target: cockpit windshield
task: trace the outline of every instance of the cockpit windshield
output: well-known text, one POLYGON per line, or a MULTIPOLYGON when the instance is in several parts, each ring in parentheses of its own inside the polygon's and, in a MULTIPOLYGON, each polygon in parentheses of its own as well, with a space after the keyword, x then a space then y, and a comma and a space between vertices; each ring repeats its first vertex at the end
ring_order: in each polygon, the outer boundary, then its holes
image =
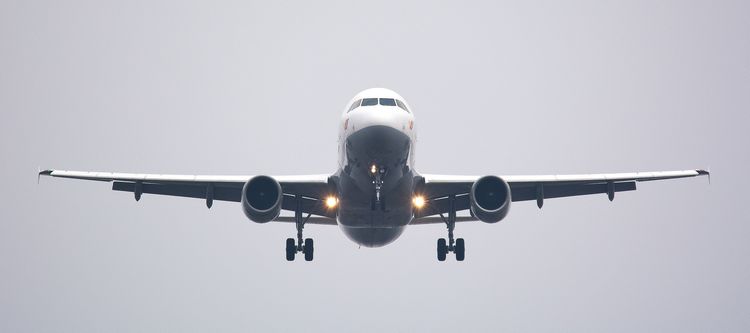
POLYGON ((403 102, 399 100, 396 100, 396 102, 399 107, 405 111, 410 112, 403 102))
POLYGON ((361 100, 356 100, 351 106, 349 110, 348 110, 349 112, 360 106, 360 104, 362 100, 360 99, 361 100))
POLYGON ((379 99, 380 105, 387 106, 396 106, 396 104, 395 99, 389 98, 381 98, 379 99))
POLYGON ((360 107, 380 105, 385 106, 397 106, 405 111, 410 112, 403 102, 399 100, 391 98, 366 98, 359 100, 355 101, 350 107, 348 111, 349 112, 360 107))

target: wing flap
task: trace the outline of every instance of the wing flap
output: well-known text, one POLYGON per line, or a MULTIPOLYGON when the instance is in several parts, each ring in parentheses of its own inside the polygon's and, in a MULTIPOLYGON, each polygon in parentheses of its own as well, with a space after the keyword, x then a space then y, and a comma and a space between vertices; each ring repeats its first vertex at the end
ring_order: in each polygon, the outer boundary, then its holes
MULTIPOLYGON (((337 221, 335 218, 318 216, 312 216, 306 219, 305 224, 330 225, 337 225, 337 221)), ((291 216, 280 216, 272 221, 277 222, 296 223, 295 217, 291 216)))
MULTIPOLYGON (((300 196, 300 207, 303 213, 310 213, 315 215, 324 216, 330 218, 336 218, 335 211, 326 209, 324 204, 322 200, 318 200, 314 198, 300 196)), ((282 210, 295 211, 296 207, 296 201, 294 195, 284 194, 282 204, 282 210)))
MULTIPOLYGON (((141 192, 151 194, 185 197, 206 199, 208 191, 208 186, 180 184, 159 184, 143 183, 141 186, 141 192)), ((213 189, 213 200, 240 202, 241 198, 241 188, 235 187, 223 187, 219 186, 213 189)), ((123 182, 118 181, 113 182, 112 189, 116 191, 135 192, 136 187, 136 183, 132 182, 123 182)))
MULTIPOLYGON (((415 225, 436 224, 444 224, 445 222, 442 217, 438 216, 425 216, 427 217, 416 218, 411 221, 408 225, 415 225)), ((470 216, 456 216, 456 222, 474 222, 479 220, 474 217, 470 216)))
MULTIPOLYGON (((596 184, 578 184, 556 185, 543 185, 543 199, 596 194, 608 193, 608 187, 607 183, 600 183, 596 184)), ((520 201, 537 200, 537 190, 536 186, 512 186, 511 198, 513 202, 520 201)), ((614 192, 631 191, 636 190, 636 183, 632 181, 630 182, 624 182, 614 183, 614 192)))
MULTIPOLYGON (((435 215, 448 212, 450 208, 450 201, 448 197, 441 197, 428 200, 423 208, 419 210, 415 211, 415 218, 420 218, 428 216, 435 215)), ((457 212, 458 211, 466 210, 470 208, 469 196, 466 192, 455 196, 455 201, 454 206, 457 212)))

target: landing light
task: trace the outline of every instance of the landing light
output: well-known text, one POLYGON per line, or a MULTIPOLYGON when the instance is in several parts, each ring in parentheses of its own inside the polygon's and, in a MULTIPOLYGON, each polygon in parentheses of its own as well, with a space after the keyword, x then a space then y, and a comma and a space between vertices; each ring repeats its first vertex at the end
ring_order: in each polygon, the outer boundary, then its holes
POLYGON ((373 175, 374 174, 377 172, 377 167, 374 163, 371 167, 370 171, 373 175))
POLYGON ((338 203, 338 199, 336 197, 332 196, 328 196, 325 201, 325 203, 328 208, 332 208, 336 207, 338 203))
POLYGON ((423 207, 424 206, 426 202, 424 197, 420 195, 416 195, 418 196, 414 196, 413 201, 413 205, 418 209, 423 207))

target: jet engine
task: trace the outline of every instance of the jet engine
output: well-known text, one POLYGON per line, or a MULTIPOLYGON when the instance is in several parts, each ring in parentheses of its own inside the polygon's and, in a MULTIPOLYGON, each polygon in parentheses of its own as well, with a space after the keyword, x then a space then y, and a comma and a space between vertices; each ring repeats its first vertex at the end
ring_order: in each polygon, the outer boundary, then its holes
POLYGON ((253 221, 259 223, 265 223, 273 220, 278 217, 280 213, 283 196, 282 188, 279 182, 273 178, 268 176, 256 176, 247 181, 243 188, 241 200, 243 211, 248 218, 253 221))
POLYGON ((485 176, 474 182, 469 193, 470 199, 470 208, 473 216, 486 223, 496 223, 503 219, 507 214, 509 210, 511 201, 511 193, 509 185, 503 180, 496 176, 485 176))

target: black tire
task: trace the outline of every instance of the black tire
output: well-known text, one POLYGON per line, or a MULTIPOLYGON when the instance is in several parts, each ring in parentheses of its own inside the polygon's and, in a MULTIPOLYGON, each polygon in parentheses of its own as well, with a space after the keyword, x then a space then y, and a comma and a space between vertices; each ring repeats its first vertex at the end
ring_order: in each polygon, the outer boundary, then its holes
POLYGON ((457 238, 455 244, 455 250, 456 260, 459 261, 463 261, 465 257, 465 242, 463 238, 457 238))
POLYGON ((441 238, 437 240, 437 257, 439 261, 445 261, 448 249, 447 248, 447 243, 445 239, 441 238))
POLYGON ((286 241, 286 257, 287 261, 294 261, 295 257, 296 251, 295 239, 289 237, 286 241))
POLYGON ((306 238, 304 242, 304 246, 303 250, 306 262, 307 261, 312 261, 313 259, 314 245, 313 239, 309 238, 306 238))

